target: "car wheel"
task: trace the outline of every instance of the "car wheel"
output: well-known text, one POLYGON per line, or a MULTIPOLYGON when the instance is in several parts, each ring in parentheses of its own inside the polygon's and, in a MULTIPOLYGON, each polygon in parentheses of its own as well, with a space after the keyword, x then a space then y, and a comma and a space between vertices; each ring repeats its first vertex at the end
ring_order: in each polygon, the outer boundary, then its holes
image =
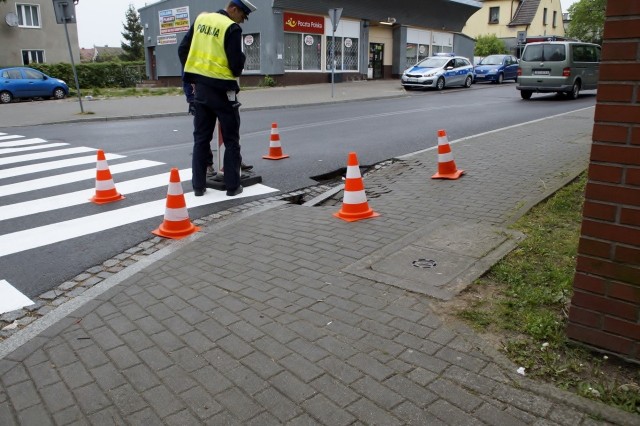
POLYGON ((576 99, 579 97, 580 87, 580 83, 577 81, 576 81, 573 86, 571 91, 569 93, 568 91, 568 96, 572 99, 576 99))
POLYGON ((11 102, 13 99, 13 97, 11 93, 7 91, 3 91, 1 92, 0 93, 0 103, 6 104, 11 102))
POLYGON ((66 95, 65 91, 61 88, 55 88, 53 92, 53 98, 56 99, 64 99, 66 95))
POLYGON ((436 85, 437 90, 443 90, 445 86, 445 81, 443 77, 439 77, 441 78, 438 78, 436 85))
POLYGON ((473 79, 471 76, 467 76, 466 81, 465 79, 464 87, 467 88, 471 87, 473 79))
POLYGON ((498 84, 502 84, 504 80, 504 76, 501 72, 498 76, 496 83, 498 84))
POLYGON ((527 100, 529 100, 532 96, 532 91, 526 90, 521 90, 520 92, 522 99, 527 100))

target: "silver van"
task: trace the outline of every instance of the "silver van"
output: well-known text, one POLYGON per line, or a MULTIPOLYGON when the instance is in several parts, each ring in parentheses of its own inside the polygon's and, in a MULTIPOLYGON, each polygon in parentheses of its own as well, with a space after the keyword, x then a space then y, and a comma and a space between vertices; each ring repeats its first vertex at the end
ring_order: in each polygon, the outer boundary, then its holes
POLYGON ((553 92, 566 95, 574 99, 578 98, 580 90, 591 90, 596 89, 599 78, 599 66, 601 55, 601 47, 595 44, 579 42, 550 42, 531 42, 525 46, 519 65, 516 90, 520 90, 522 99, 529 100, 533 92, 546 93, 553 92))

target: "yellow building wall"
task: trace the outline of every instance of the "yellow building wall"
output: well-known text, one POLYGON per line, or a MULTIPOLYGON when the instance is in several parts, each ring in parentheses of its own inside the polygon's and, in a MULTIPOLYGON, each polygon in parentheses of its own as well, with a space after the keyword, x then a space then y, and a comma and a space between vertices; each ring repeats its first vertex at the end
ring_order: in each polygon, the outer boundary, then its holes
POLYGON ((528 37, 539 36, 565 36, 562 18, 562 8, 559 0, 541 0, 535 16, 529 26, 523 25, 512 27, 506 26, 511 22, 520 2, 519 0, 484 0, 482 8, 470 17, 462 31, 465 35, 475 38, 481 35, 494 34, 499 38, 517 38, 517 31, 526 31, 528 37), (489 24, 490 9, 493 7, 499 7, 499 20, 497 24, 489 24), (543 25, 543 14, 544 8, 547 8, 547 25, 543 25), (553 26, 553 12, 556 11, 556 27, 553 26))
POLYGON ((384 49, 383 66, 392 66, 393 50, 393 34, 391 28, 387 26, 373 26, 369 28, 369 43, 380 43, 384 44, 384 49))

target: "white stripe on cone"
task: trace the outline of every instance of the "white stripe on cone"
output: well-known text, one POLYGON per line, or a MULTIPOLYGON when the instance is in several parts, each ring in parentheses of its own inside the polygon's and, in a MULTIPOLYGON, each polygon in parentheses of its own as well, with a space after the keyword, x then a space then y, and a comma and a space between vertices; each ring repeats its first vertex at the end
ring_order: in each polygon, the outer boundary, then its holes
POLYGON ((101 160, 97 161, 96 169, 98 170, 106 170, 108 169, 108 165, 106 160, 101 160))
POLYGON ((182 195, 183 191, 182 186, 180 182, 170 182, 168 186, 168 190, 167 194, 170 195, 182 195))
POLYGON ((438 154, 438 161, 442 163, 453 161, 453 156, 451 152, 447 153, 441 154, 438 154))
POLYGON ((359 166, 348 166, 347 169, 346 177, 347 179, 356 178, 360 178, 361 176, 359 166))
POLYGON ((180 221, 184 220, 189 219, 188 211, 186 207, 182 208, 166 208, 165 212, 164 219, 168 221, 180 221))
POLYGON ((115 187, 114 183, 112 179, 108 179, 110 180, 96 180, 96 182, 95 189, 99 191, 114 189, 115 187))
POLYGON ((367 202, 366 195, 364 189, 359 191, 344 191, 343 203, 348 204, 361 204, 367 202))

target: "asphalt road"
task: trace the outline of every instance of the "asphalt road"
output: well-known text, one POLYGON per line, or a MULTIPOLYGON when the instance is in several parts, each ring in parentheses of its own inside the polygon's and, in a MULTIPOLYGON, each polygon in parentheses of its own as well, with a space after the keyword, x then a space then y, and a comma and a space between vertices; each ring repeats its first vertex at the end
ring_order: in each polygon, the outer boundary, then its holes
MULTIPOLYGON (((316 184, 312 178, 345 167, 348 152, 356 151, 361 165, 369 165, 437 145, 437 129, 446 129, 451 140, 594 105, 596 92, 585 92, 576 102, 552 96, 536 96, 527 102, 522 101, 512 83, 499 86, 478 84, 469 89, 422 92, 412 92, 410 97, 291 108, 277 108, 243 112, 242 117, 242 151, 246 162, 254 164, 265 185, 283 193, 316 184), (283 151, 291 157, 277 162, 260 158, 268 152, 271 122, 277 122, 283 151)), ((150 231, 162 222, 163 208, 153 217, 101 231, 105 221, 98 214, 109 210, 115 216, 130 215, 128 208, 166 198, 166 184, 128 195, 124 202, 102 206, 86 203, 0 220, 0 237, 5 245, 24 237, 29 230, 41 229, 43 233, 51 233, 51 225, 91 217, 89 234, 38 247, 0 255, 0 280, 6 280, 28 296, 35 296, 151 237, 150 231)), ((40 138, 52 143, 66 143, 70 148, 89 147, 124 157, 108 161, 111 168, 133 161, 160 163, 114 175, 115 184, 165 172, 170 168, 188 169, 191 164, 191 118, 182 116, 139 120, 48 125, 0 130, 27 138, 40 138)), ((4 177, 0 188, 14 187, 9 194, 0 194, 0 206, 14 206, 20 203, 48 203, 51 197, 93 188, 94 180, 88 179, 61 184, 53 182, 45 188, 20 190, 21 186, 38 179, 54 179, 64 172, 51 169, 4 177)), ((188 208, 192 220, 256 198, 247 198, 188 208)), ((190 192, 189 174, 181 176, 185 193, 190 192)), ((85 165, 65 168, 64 173, 87 169, 85 165)), ((24 161, 16 166, 28 166, 44 160, 24 161)), ((14 154, 0 154, 0 161, 14 154)), ((0 164, 0 172, 11 166, 0 164)))

